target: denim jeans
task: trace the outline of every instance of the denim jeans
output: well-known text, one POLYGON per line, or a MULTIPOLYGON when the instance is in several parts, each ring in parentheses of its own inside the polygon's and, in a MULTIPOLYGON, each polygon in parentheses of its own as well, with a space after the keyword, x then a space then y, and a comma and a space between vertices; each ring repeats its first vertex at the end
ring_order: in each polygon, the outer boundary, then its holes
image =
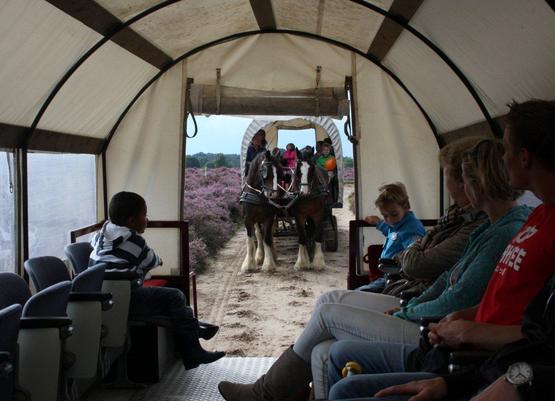
MULTIPOLYGON (((314 309, 323 304, 341 304, 348 305, 381 313, 392 309, 399 306, 400 299, 389 295, 379 294, 350 290, 332 290, 321 295, 316 301, 314 309)), ((334 338, 320 343, 313 348, 311 355, 311 363, 313 379, 313 388, 316 399, 326 399, 328 387, 327 380, 327 365, 330 346, 336 341, 334 338)))
POLYGON ((373 281, 368 284, 361 286, 356 289, 357 291, 361 291, 375 293, 382 293, 385 287, 386 283, 386 279, 382 277, 377 279, 373 281))
POLYGON ((163 316, 168 318, 172 321, 174 333, 178 347, 187 337, 193 336, 198 337, 198 322, 193 313, 192 308, 186 305, 186 299, 182 291, 176 288, 162 287, 140 287, 133 290, 131 294, 130 307, 130 317, 140 317, 163 316))
MULTIPOLYGON (((328 380, 330 387, 329 400, 339 400, 363 398, 365 400, 372 400, 376 398, 364 398, 371 397, 379 390, 397 384, 402 384, 414 380, 424 379, 436 377, 437 375, 425 372, 405 372, 408 355, 416 346, 400 344, 384 343, 371 343, 366 341, 350 340, 336 342, 331 348, 328 365, 328 380), (348 361, 355 361, 362 367, 362 373, 342 379, 341 371, 348 361)), ((406 400, 411 396, 401 396, 392 398, 386 400, 406 400)))
POLYGON ((376 342, 383 342, 413 344, 417 344, 420 334, 418 324, 378 312, 348 305, 336 304, 320 304, 315 308, 309 321, 293 347, 294 352, 310 364, 312 351, 317 344, 330 339, 355 339, 370 340, 376 342))

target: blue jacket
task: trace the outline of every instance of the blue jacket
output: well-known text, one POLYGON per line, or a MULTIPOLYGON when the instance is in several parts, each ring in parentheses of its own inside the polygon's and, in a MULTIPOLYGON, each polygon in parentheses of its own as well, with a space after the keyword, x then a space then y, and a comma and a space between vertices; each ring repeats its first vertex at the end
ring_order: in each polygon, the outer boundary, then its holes
POLYGON ((421 222, 415 216, 413 212, 409 211, 405 215, 402 220, 392 226, 389 225, 382 220, 377 224, 376 229, 380 231, 386 238, 380 258, 392 259, 396 254, 405 249, 418 239, 425 235, 425 229, 421 222))
POLYGON ((415 321, 423 317, 443 317, 452 312, 478 305, 486 289, 492 273, 503 252, 510 241, 526 221, 531 209, 526 206, 515 206, 493 224, 489 222, 484 223, 472 232, 468 243, 462 256, 454 266, 440 275, 432 285, 420 296, 411 300, 406 307, 393 315, 409 320, 415 321))

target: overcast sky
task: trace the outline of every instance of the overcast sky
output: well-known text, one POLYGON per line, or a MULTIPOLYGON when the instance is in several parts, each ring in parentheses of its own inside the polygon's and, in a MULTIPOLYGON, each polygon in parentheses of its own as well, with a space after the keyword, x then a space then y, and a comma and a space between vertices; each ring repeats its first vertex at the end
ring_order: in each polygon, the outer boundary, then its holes
MULTIPOLYGON (((201 116, 197 116, 198 132, 197 136, 191 139, 187 139, 186 148, 186 155, 192 155, 201 152, 210 153, 239 154, 242 138, 247 128, 252 121, 252 118, 233 117, 225 116, 213 116, 207 117, 201 116)), ((287 143, 291 142, 300 147, 309 144, 306 139, 306 132, 303 136, 303 131, 280 131, 278 146, 284 148, 287 143)), ((343 133, 343 123, 339 120, 334 120, 338 129, 341 134, 342 147, 344 156, 348 156, 352 157, 352 146, 343 133)), ((188 130, 190 135, 194 132, 194 128, 191 118, 188 119, 188 130)))

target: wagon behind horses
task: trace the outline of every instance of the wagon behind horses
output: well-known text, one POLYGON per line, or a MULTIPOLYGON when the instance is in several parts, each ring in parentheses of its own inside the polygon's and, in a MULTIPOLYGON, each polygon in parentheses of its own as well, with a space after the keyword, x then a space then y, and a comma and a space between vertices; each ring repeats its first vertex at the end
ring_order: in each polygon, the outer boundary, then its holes
MULTIPOLYGON (((315 136, 306 135, 306 144, 313 144, 317 141, 327 138, 331 139, 337 162, 337 168, 328 187, 330 194, 325 200, 324 206, 319 208, 323 211, 323 216, 318 225, 321 230, 321 240, 325 251, 336 251, 338 246, 337 222, 332 213, 332 208, 342 207, 343 179, 342 147, 339 132, 331 119, 326 117, 304 117, 291 120, 253 120, 246 132, 243 139, 241 155, 242 167, 244 169, 246 150, 253 135, 261 128, 265 130, 269 149, 276 147, 280 130, 299 130, 314 129, 315 136)), ((276 223, 274 229, 274 236, 298 235, 297 225, 293 215, 294 209, 290 211, 278 208, 275 215, 276 223)), ((311 218, 306 225, 306 235, 301 234, 303 243, 308 253, 312 258, 315 248, 314 238, 315 233, 311 218)), ((310 202, 305 198, 298 206, 303 210, 310 202)), ((282 205, 290 203, 291 195, 282 201, 282 205)), ((307 262, 302 262, 303 267, 307 267, 307 262)), ((291 189, 288 185, 284 185, 284 189, 291 189)), ((316 265, 324 265, 317 260, 316 265)))

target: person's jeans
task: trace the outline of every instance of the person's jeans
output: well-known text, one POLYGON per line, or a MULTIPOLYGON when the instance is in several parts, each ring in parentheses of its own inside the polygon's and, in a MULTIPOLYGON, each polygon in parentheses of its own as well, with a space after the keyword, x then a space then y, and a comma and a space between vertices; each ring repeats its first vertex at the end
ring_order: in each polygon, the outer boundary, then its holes
MULTIPOLYGON (((437 375, 425 372, 405 372, 409 353, 418 346, 412 345, 385 343, 371 343, 367 341, 349 340, 335 342, 330 351, 328 366, 328 380, 330 387, 329 400, 341 400, 362 398, 367 401, 377 399, 372 397, 377 391, 393 385, 406 383, 410 381, 436 377, 437 375), (362 374, 358 374, 342 379, 341 371, 346 364, 351 361, 357 362, 361 366, 362 374)), ((411 396, 387 397, 387 400, 407 400, 411 396)))
POLYGON ((382 277, 377 279, 373 281, 368 284, 360 286, 361 287, 356 288, 357 291, 361 291, 375 293, 382 293, 385 287, 386 283, 386 279, 382 277))
POLYGON ((194 335, 198 337, 198 322, 193 313, 192 309, 186 305, 186 299, 182 291, 176 288, 162 287, 140 287, 132 291, 130 303, 130 317, 142 317, 161 316, 168 317, 172 322, 174 326, 174 333, 178 342, 182 342, 185 337, 194 335))
POLYGON ((321 304, 316 307, 307 325, 293 346, 293 350, 306 362, 310 363, 312 350, 317 344, 330 339, 355 339, 370 340, 376 342, 382 342, 412 344, 417 344, 420 337, 419 326, 415 323, 381 313, 348 305, 334 304, 321 304))
MULTIPOLYGON (((323 294, 317 299, 314 309, 323 304, 343 304, 382 313, 399 306, 401 299, 389 295, 370 293, 352 290, 332 290, 323 294)), ((328 391, 327 378, 327 368, 329 349, 336 340, 332 339, 320 343, 313 348, 311 355, 311 364, 313 379, 313 388, 316 399, 326 399, 328 391)))
POLYGON ((365 375, 356 375, 348 377, 335 384, 330 390, 329 401, 335 401, 339 400, 344 401, 407 401, 414 395, 403 395, 384 397, 372 397, 376 392, 390 386, 404 384, 414 380, 422 380, 437 377, 435 374, 426 372, 409 372, 407 373, 393 373, 365 375))

